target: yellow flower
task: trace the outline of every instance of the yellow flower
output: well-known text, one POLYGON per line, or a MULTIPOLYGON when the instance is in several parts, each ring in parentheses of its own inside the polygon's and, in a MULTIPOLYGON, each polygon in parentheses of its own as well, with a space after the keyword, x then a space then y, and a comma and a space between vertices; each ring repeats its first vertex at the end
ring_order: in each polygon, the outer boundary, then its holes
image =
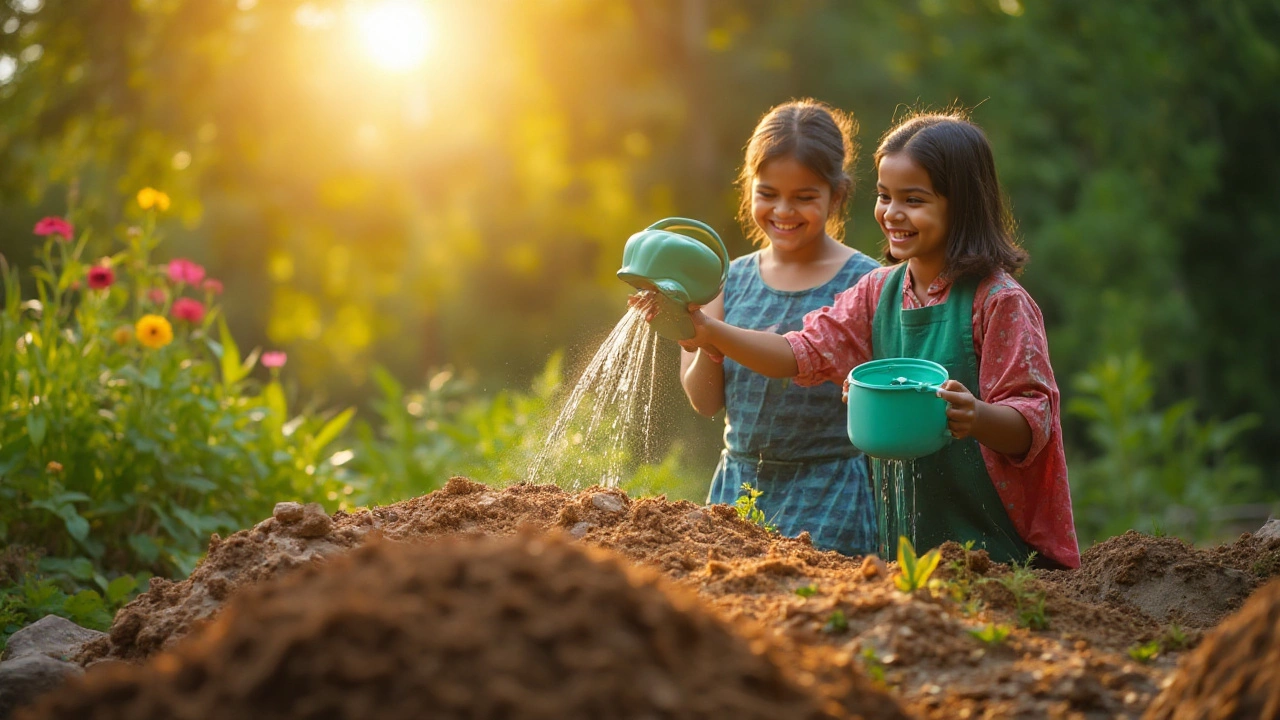
POLYGON ((128 344, 135 334, 132 328, 126 324, 116 328, 112 333, 112 338, 115 343, 122 346, 128 344))
POLYGON ((170 199, 167 194, 156 190, 150 187, 146 187, 139 191, 136 198, 139 206, 145 210, 150 209, 154 207, 161 211, 167 211, 170 205, 170 199))
POLYGON ((138 341, 149 348, 156 349, 163 347, 171 342, 173 338, 173 332, 172 327, 168 320, 161 316, 152 314, 148 314, 139 319, 135 326, 135 333, 138 341))

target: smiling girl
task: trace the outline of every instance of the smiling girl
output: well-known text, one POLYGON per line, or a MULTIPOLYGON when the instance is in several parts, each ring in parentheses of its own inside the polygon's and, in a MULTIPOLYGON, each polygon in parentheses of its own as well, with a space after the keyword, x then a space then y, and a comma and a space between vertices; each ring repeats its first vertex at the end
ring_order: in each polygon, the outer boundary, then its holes
POLYGON ((856 286, 836 296, 833 305, 807 314, 801 330, 782 333, 749 329, 711 313, 694 312, 696 336, 682 345, 722 354, 769 378, 793 378, 799 386, 839 387, 854 366, 873 359, 897 357, 928 359, 946 366, 950 377, 938 394, 947 401, 948 427, 956 441, 934 454, 914 461, 919 491, 916 502, 917 544, 924 549, 948 540, 972 540, 999 562, 1024 561, 1034 551, 1042 564, 1053 567, 1079 566, 1060 422, 1060 398, 1050 363, 1042 313, 1014 277, 1028 257, 1015 240, 1013 223, 1002 196, 986 134, 959 114, 926 114, 908 118, 885 134, 874 157, 878 176, 875 217, 883 233, 886 259, 897 264, 870 272, 856 286))
MULTIPOLYGON (((815 100, 798 100, 775 107, 763 116, 749 141, 739 179, 742 195, 739 218, 749 238, 762 249, 732 261, 722 295, 703 309, 707 317, 771 334, 801 329, 804 315, 830 304, 837 293, 852 286, 879 263, 842 243, 845 204, 854 187, 849 170, 857 156, 852 118, 815 100)), ((713 348, 681 352, 681 383, 695 410, 707 416, 726 410, 725 447, 709 491, 709 503, 734 503, 746 484, 762 492, 756 503, 770 523, 790 537, 807 531, 816 547, 860 555, 874 548, 877 535, 866 460, 845 438, 839 386, 802 387, 787 380, 766 378, 731 359, 722 361, 713 348)))

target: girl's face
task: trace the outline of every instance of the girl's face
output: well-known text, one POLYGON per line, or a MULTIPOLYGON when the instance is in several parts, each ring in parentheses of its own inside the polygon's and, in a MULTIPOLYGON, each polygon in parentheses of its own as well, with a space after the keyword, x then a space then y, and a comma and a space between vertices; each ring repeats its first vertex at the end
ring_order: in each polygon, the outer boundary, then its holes
POLYGON ((791 156, 776 158, 764 163, 752 181, 752 216, 756 224, 766 234, 775 250, 792 251, 813 246, 825 237, 825 228, 832 206, 832 190, 826 181, 791 156))
POLYGON ((879 162, 875 217, 889 243, 890 255, 897 260, 908 260, 940 272, 945 263, 947 237, 949 228, 948 201, 934 190, 928 173, 904 152, 884 155, 879 162))

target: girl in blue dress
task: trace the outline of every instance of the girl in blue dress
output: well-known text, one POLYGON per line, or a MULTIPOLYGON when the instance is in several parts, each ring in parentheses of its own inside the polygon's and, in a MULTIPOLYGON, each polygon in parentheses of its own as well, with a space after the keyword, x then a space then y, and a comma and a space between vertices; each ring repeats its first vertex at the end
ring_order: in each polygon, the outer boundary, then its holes
MULTIPOLYGON (((748 144, 739 182, 742 193, 739 219, 751 240, 762 249, 732 261, 723 293, 701 310, 734 326, 781 333, 802 328, 805 314, 831 304, 836 294, 852 286, 879 263, 842 243, 845 204, 854 188, 850 170, 857 157, 853 118, 823 103, 808 98, 774 107, 761 119, 748 144)), ((784 379, 770 379, 706 350, 681 351, 681 383, 695 410, 708 417, 726 409, 725 446, 710 489, 708 503, 734 503, 746 484, 762 492, 756 503, 770 523, 788 537, 807 531, 816 547, 861 555, 875 550, 876 522, 866 459, 848 442, 840 388, 830 383, 802 388, 784 379)))

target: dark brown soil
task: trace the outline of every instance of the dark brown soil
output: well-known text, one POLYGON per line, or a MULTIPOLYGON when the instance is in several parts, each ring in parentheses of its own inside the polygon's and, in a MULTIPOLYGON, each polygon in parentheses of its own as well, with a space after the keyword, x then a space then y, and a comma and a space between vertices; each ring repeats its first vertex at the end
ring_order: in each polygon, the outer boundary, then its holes
POLYGON ((1250 598, 1241 611, 1207 634, 1201 646, 1183 658, 1165 693, 1160 696, 1144 717, 1148 720, 1273 720, 1280 717, 1280 580, 1273 580, 1250 598))
POLYGON ((376 540, 345 556, 252 588, 234 598, 216 620, 144 666, 126 664, 87 674, 85 680, 46 700, 29 718, 168 720, 172 718, 338 718, 505 718, 510 720, 580 718, 743 718, 765 720, 864 717, 868 720, 906 718, 889 697, 849 671, 837 697, 858 699, 857 707, 843 708, 827 698, 811 677, 797 679, 781 670, 767 641, 750 632, 736 632, 704 610, 690 593, 663 588, 658 573, 617 560, 614 555, 550 535, 522 534, 505 538, 445 538, 417 546, 376 540))
POLYGON ((147 658, 189 632, 194 624, 215 614, 234 591, 363 543, 370 535, 415 544, 456 533, 507 536, 523 528, 533 531, 559 530, 587 545, 609 550, 634 564, 660 571, 671 583, 697 594, 703 605, 745 635, 760 631, 802 687, 823 687, 821 694, 848 712, 858 712, 860 689, 847 678, 868 675, 914 715, 931 718, 977 717, 1139 717, 1153 701, 1184 650, 1194 646, 1203 632, 1240 606, 1266 574, 1268 559, 1280 546, 1246 536, 1229 545, 1200 551, 1176 540, 1129 533, 1087 549, 1079 571, 1032 571, 998 564, 949 542, 931 588, 905 594, 893 586, 894 564, 815 550, 806 538, 781 538, 739 518, 731 507, 630 498, 617 489, 594 488, 574 495, 549 485, 519 485, 500 490, 456 477, 438 492, 385 507, 322 518, 293 504, 252 529, 212 543, 207 558, 186 581, 157 584, 119 613, 107 640, 89 648, 79 660, 147 658), (1006 639, 986 643, 970 633, 992 627, 1010 630, 1006 639))

